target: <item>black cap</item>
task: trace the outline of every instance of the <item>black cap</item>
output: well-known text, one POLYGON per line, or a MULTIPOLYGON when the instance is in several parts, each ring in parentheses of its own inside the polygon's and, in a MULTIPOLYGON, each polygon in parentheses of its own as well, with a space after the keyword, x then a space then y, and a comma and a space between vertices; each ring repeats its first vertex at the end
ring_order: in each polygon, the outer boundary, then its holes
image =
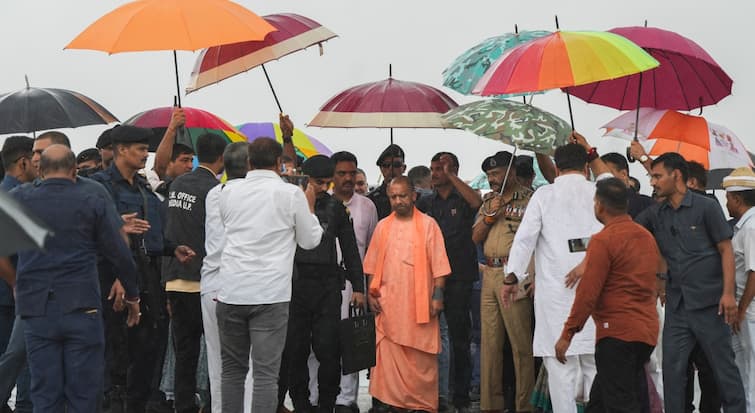
POLYGON ((149 144, 150 138, 152 138, 154 134, 152 129, 138 127, 130 125, 122 125, 113 129, 110 134, 113 144, 130 144, 134 143, 149 144))
POLYGON ((398 158, 405 159, 405 154, 402 148, 395 144, 390 144, 380 155, 377 160, 376 165, 381 166, 382 161, 387 157, 398 158))
POLYGON ((79 153, 76 159, 76 164, 92 160, 99 162, 101 161, 101 156, 98 149, 94 148, 89 148, 84 150, 79 153))
POLYGON ((324 155, 315 155, 304 161, 302 168, 303 173, 313 178, 331 178, 334 174, 335 166, 332 160, 328 157, 324 155))
POLYGON ((110 128, 102 132, 98 138, 95 147, 98 149, 102 149, 108 146, 111 146, 113 142, 112 139, 112 132, 121 125, 117 125, 112 128, 110 128))
POLYGON ((512 158, 516 159, 510 152, 504 151, 500 151, 495 154, 486 158, 482 163, 481 167, 483 172, 486 172, 492 169, 500 167, 507 167, 512 162, 512 158))

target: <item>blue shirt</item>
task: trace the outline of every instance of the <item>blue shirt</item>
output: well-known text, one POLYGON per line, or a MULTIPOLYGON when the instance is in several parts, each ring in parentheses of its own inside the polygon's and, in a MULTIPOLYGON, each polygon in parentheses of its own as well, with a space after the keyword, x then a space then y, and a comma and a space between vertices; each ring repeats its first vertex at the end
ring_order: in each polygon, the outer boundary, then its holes
POLYGON ((717 244, 722 241, 732 238, 732 231, 724 216, 720 204, 715 200, 688 190, 679 207, 675 209, 667 202, 649 208, 637 217, 637 222, 647 228, 655 237, 661 252, 668 264, 667 298, 669 307, 676 309, 683 302, 686 309, 698 309, 718 305, 723 290, 723 280, 721 259, 717 244))
POLYGON ((61 310, 65 313, 82 309, 101 308, 102 301, 96 265, 98 252, 107 258, 117 271, 129 298, 138 296, 136 267, 127 245, 121 236, 118 216, 110 205, 112 201, 101 191, 93 191, 91 184, 81 184, 65 179, 50 178, 36 185, 24 185, 11 194, 33 214, 40 218, 52 231, 45 243, 45 249, 19 253, 16 294, 18 314, 26 317, 44 315, 47 301, 53 297, 60 302, 61 310))
MULTIPOLYGON (((11 287, 3 280, 0 280, 0 307, 14 307, 14 302, 13 295, 11 287)), ((6 174, 0 183, 0 189, 10 192, 14 188, 22 184, 20 181, 14 177, 6 174)))
POLYGON ((0 183, 0 188, 4 190, 9 192, 14 188, 22 184, 19 180, 14 177, 6 174, 0 183))

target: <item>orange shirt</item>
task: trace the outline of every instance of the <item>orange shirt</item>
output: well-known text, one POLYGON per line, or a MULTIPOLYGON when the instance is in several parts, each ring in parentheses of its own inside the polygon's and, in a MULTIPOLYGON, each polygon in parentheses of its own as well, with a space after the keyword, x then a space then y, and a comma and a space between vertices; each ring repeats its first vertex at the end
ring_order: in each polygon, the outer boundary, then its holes
POLYGON ((579 283, 570 315, 565 324, 561 337, 570 338, 583 327, 588 317, 592 314, 596 327, 596 341, 606 336, 629 342, 642 342, 654 346, 658 343, 659 322, 656 307, 656 274, 658 266, 659 254, 655 239, 645 228, 633 222, 627 214, 613 219, 606 224, 603 230, 593 236, 589 243, 586 256, 585 271, 579 283))

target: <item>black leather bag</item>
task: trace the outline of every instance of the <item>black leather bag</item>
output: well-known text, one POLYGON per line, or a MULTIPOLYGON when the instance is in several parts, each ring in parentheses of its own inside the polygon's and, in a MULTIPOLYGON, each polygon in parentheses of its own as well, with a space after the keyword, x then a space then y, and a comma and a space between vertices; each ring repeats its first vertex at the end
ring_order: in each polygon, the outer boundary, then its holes
POLYGON ((344 375, 353 373, 376 366, 376 344, 375 319, 373 313, 366 313, 362 307, 349 306, 349 318, 340 321, 339 328, 339 334, 342 356, 342 372, 344 375))

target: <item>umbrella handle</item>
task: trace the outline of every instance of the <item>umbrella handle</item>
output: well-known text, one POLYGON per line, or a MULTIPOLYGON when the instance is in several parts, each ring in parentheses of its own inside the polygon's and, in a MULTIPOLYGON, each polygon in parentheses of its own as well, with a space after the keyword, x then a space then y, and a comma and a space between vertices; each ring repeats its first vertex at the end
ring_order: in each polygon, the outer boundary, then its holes
POLYGON ((284 113, 272 83, 264 64, 260 64, 261 67, 267 80, 269 86, 273 95, 275 101, 280 113, 284 113))
POLYGON ((180 88, 178 68, 177 55, 176 50, 173 50, 174 66, 175 77, 176 85, 176 89, 177 93, 174 97, 174 106, 181 107, 180 88))
POLYGON ((572 131, 575 131, 573 114, 571 102, 570 95, 568 88, 565 88, 569 113, 571 128, 572 126, 572 131))

